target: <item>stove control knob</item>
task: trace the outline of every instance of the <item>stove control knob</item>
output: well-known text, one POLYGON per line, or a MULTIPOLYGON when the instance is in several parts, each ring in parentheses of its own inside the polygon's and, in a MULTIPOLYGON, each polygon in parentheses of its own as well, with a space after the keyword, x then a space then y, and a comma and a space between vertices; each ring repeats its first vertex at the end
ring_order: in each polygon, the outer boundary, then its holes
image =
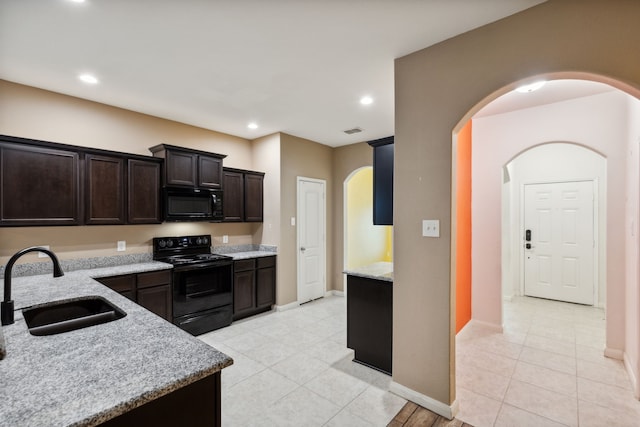
POLYGON ((167 244, 165 240, 160 240, 158 241, 158 245, 160 248, 164 248, 166 245, 167 244))
POLYGON ((196 240, 196 244, 199 245, 201 245, 203 242, 202 238, 198 237, 196 240))
POLYGON ((168 240, 166 244, 168 248, 169 247, 170 248, 171 246, 172 248, 174 244, 173 240, 168 240))
POLYGON ((209 239, 207 237, 203 237, 202 240, 202 244, 204 245, 208 245, 209 243, 209 239))

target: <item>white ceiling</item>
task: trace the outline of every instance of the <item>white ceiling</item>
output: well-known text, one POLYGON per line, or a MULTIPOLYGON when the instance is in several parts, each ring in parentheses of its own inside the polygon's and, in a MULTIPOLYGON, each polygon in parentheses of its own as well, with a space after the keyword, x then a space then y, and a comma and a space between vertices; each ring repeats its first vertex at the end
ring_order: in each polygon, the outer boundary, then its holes
MULTIPOLYGON (((541 0, 137 0, 88 0, 80 5, 67 0, 0 0, 0 78, 231 134, 250 139, 280 131, 332 146, 337 146, 389 136, 394 133, 393 71, 394 59, 538 4, 541 0), (83 72, 94 73, 100 81, 99 85, 89 86, 78 81, 77 75, 83 72), (361 106, 358 101, 363 94, 374 97, 373 105, 361 106), (356 127, 363 128, 362 134, 346 135, 343 131, 356 127), (249 130, 246 125, 253 120, 259 124, 259 129, 249 130)), ((512 103, 501 107, 497 104, 491 108, 514 108, 512 103)))

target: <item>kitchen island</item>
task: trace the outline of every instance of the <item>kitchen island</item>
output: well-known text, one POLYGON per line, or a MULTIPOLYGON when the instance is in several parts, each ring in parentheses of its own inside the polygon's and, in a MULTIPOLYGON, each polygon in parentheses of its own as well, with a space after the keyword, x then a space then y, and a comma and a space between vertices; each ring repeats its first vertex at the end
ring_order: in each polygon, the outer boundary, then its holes
POLYGON ((392 337, 393 303, 393 263, 387 262, 378 262, 363 267, 345 270, 347 277, 346 299, 347 307, 347 347, 354 349, 354 361, 373 368, 390 375, 392 371, 392 337))
POLYGON ((171 268, 167 263, 150 263, 69 272, 60 278, 44 275, 13 278, 13 299, 15 303, 15 323, 3 327, 6 355, 0 362, 0 426, 42 426, 147 425, 220 425, 220 371, 233 363, 232 359, 96 281, 92 277, 140 272, 171 268), (86 296, 98 296, 106 299, 126 313, 126 317, 106 323, 55 335, 33 336, 29 332, 20 309, 49 302, 86 296))

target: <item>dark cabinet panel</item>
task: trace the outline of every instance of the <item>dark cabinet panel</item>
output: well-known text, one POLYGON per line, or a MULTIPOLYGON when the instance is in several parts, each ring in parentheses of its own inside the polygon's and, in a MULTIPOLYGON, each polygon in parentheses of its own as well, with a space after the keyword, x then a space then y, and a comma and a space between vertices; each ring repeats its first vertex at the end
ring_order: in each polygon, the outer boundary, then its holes
POLYGON ((159 271, 113 276, 95 279, 99 282, 119 293, 158 315, 168 321, 172 322, 172 274, 171 270, 163 270, 159 271))
POLYGON ((154 286, 156 287, 142 288, 138 287, 137 294, 137 303, 144 307, 150 311, 167 320, 171 321, 172 317, 172 303, 171 286, 154 286))
POLYGON ((260 174, 246 173, 244 177, 244 192, 245 214, 245 221, 250 222, 263 222, 263 185, 264 175, 260 174))
POLYGON ((150 161, 129 159, 128 164, 128 208, 127 217, 128 223, 135 224, 141 224, 160 223, 162 220, 161 216, 160 197, 160 180, 161 164, 156 161, 150 161))
POLYGON ((234 272, 233 306, 234 312, 234 318, 244 317, 242 315, 254 309, 255 307, 255 270, 248 270, 246 271, 238 271, 234 272))
POLYGON ((239 172, 231 171, 225 169, 223 173, 223 203, 224 221, 231 222, 239 222, 243 221, 244 215, 244 182, 243 173, 239 172))
POLYGON ((347 347, 354 350, 354 361, 373 367, 390 375, 392 371, 393 286, 391 282, 348 275, 347 280, 347 347))
POLYGON ((275 302, 276 267, 268 267, 257 269, 256 278, 256 303, 257 307, 271 307, 275 302))
POLYGON ((222 183, 223 159, 227 156, 220 154, 197 150, 165 144, 160 144, 149 149, 155 157, 164 158, 164 185, 169 186, 185 186, 197 188, 201 188, 218 189, 222 187, 222 183))
POLYGON ((167 150, 165 161, 166 185, 171 186, 188 186, 195 187, 197 180, 197 155, 171 150, 167 150))
POLYGON ((236 320, 266 311, 270 310, 275 303, 276 281, 276 256, 268 256, 235 261, 234 266, 234 319, 236 320))
POLYGON ((80 169, 78 152, 46 148, 21 144, 0 143, 0 225, 10 226, 27 225, 75 225, 81 223, 80 210, 80 169))
POLYGON ((222 186, 222 158, 199 155, 198 160, 199 179, 198 184, 199 187, 216 189, 220 189, 222 186))
POLYGON ((394 164, 394 137, 388 137, 378 140, 368 142, 374 148, 373 157, 373 167, 374 171, 373 184, 373 223, 376 225, 393 225, 393 186, 394 164))
POLYGON ((87 154, 85 158, 85 224, 125 224, 125 197, 124 170, 125 160, 121 158, 87 154))
POLYGON ((224 168, 223 177, 223 198, 224 221, 229 222, 263 222, 263 206, 264 202, 263 193, 263 189, 264 173, 228 168, 224 168))

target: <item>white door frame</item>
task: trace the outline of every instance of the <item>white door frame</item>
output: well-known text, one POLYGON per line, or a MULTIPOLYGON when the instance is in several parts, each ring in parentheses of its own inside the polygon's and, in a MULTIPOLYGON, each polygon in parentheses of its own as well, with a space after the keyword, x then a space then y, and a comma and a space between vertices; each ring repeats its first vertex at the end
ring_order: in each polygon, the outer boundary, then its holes
MULTIPOLYGON (((320 265, 321 263, 321 268, 323 287, 323 296, 326 295, 327 290, 326 271, 327 246, 326 241, 326 225, 327 221, 326 206, 326 197, 323 197, 321 202, 322 206, 322 213, 321 218, 323 230, 322 243, 323 248, 320 252, 322 255, 320 265)), ((300 300, 300 285, 303 281, 301 264, 302 260, 301 253, 301 237, 299 222, 296 227, 296 246, 297 272, 296 276, 297 280, 296 286, 297 302, 299 304, 306 302, 300 300)), ((326 194, 326 180, 297 176, 296 179, 296 185, 297 209, 296 216, 300 223, 302 202, 300 195, 300 186, 302 181, 312 182, 321 184, 323 188, 323 194, 326 194)))
POLYGON ((599 294, 599 264, 600 260, 599 255, 599 248, 601 236, 599 228, 599 207, 598 178, 591 179, 560 180, 544 181, 533 181, 520 184, 519 200, 520 210, 519 228, 515 231, 514 235, 517 236, 520 242, 519 261, 519 276, 520 280, 519 287, 519 295, 525 295, 525 273, 524 262, 525 250, 523 240, 521 234, 524 229, 525 203, 525 186, 532 184, 547 184, 577 182, 591 182, 593 186, 593 224, 594 230, 593 261, 593 277, 594 279, 593 294, 594 307, 600 307, 599 294))

